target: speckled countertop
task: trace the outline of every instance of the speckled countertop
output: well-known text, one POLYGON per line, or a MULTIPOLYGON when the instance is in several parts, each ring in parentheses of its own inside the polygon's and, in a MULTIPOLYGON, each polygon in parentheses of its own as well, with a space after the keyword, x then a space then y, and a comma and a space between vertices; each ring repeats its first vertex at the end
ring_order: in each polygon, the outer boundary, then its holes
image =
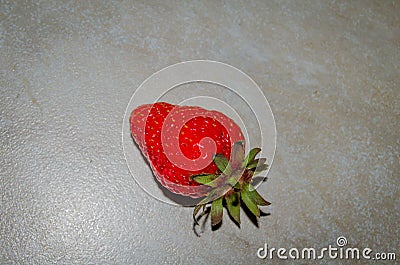
MULTIPOLYGON (((248 1, 244 4, 236 1, 149 1, 145 4, 133 1, 1 1, 0 6, 0 196, 0 264, 264 264, 281 263, 276 257, 273 261, 259 259, 255 252, 266 243, 271 247, 296 248, 333 246, 339 236, 345 236, 350 247, 368 247, 377 252, 395 252, 399 250, 400 218, 400 137, 400 1, 248 1), (258 229, 245 217, 240 230, 227 220, 218 231, 206 230, 200 238, 193 235, 191 208, 172 206, 154 199, 142 190, 130 174, 122 151, 121 130, 125 109, 134 90, 151 74, 171 64, 194 59, 209 59, 233 65, 251 76, 267 97, 275 116, 278 135, 276 156, 267 181, 258 190, 273 204, 265 210, 272 215, 262 217, 258 229)), ((319 264, 331 264, 344 262, 325 258, 319 264)))

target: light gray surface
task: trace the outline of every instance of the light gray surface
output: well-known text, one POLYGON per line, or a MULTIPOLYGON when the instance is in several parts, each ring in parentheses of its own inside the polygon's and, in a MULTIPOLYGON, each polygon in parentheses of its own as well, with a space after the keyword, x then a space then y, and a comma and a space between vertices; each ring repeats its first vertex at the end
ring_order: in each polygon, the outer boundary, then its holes
MULTIPOLYGON (((217 2, 209 1, 183 3, 153 1, 143 4, 139 2, 85 1, 0 1, 0 115, 1 155, 0 260, 1 264, 26 263, 95 264, 125 263, 156 264, 266 264, 267 260, 259 260, 254 253, 266 243, 273 247, 321 247, 333 244, 338 236, 346 236, 350 246, 369 247, 375 251, 397 251, 399 246, 400 193, 399 189, 400 45, 400 3, 396 1, 282 1, 217 2), (192 232, 191 208, 176 207, 157 201, 144 192, 133 180, 125 163, 121 143, 121 128, 125 108, 134 90, 146 78, 156 71, 171 64, 191 59, 212 59, 233 65, 250 75, 261 87, 268 98, 275 115, 278 133, 277 154, 267 182, 258 189, 273 204, 267 209, 272 214, 261 219, 259 228, 254 227, 246 217, 240 230, 226 219, 219 231, 207 231, 198 239, 192 232)), ((333 260, 325 259, 321 263, 331 264, 333 260)))

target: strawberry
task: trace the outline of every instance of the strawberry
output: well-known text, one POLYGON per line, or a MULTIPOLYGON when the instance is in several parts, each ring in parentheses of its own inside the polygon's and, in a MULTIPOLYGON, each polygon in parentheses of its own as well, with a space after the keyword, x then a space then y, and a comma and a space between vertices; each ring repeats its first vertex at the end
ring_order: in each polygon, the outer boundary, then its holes
POLYGON ((196 198, 204 196, 206 189, 196 182, 190 179, 191 175, 203 173, 215 173, 217 169, 216 165, 212 162, 212 158, 215 153, 220 153, 229 158, 233 142, 244 140, 240 127, 228 117, 219 112, 206 110, 200 107, 178 106, 163 102, 158 103, 143 105, 135 109, 131 114, 130 121, 132 136, 139 146, 142 152, 148 159, 157 179, 161 184, 172 192, 196 198))
POLYGON ((257 205, 269 205, 253 188, 250 183, 253 175, 266 169, 265 159, 254 159, 260 150, 256 148, 250 151, 248 156, 244 158, 244 138, 240 128, 234 121, 222 113, 214 110, 207 110, 200 107, 174 105, 164 102, 141 105, 132 111, 129 121, 132 136, 143 154, 147 158, 157 180, 171 192, 194 198, 204 197, 194 209, 193 216, 197 224, 196 216, 202 206, 205 211, 207 203, 211 203, 211 212, 212 226, 221 222, 223 204, 227 207, 229 213, 238 224, 240 223, 239 213, 240 201, 243 201, 252 214, 258 217, 261 215, 257 205))

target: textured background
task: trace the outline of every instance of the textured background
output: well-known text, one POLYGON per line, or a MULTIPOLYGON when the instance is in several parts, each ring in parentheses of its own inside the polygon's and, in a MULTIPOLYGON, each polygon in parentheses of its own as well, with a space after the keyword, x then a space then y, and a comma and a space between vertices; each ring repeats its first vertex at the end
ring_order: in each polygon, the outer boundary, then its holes
MULTIPOLYGON (((273 247, 321 247, 334 244, 338 236, 346 236, 350 246, 390 252, 399 250, 400 189, 399 141, 400 121, 400 1, 248 1, 244 4, 234 1, 213 1, 191 2, 149 1, 145 4, 137 1, 0 1, 0 151, 0 196, 0 263, 5 264, 22 263, 97 264, 101 263, 184 264, 265 264, 268 260, 259 260, 255 252, 266 243, 273 247), (140 188, 129 173, 122 150, 121 129, 125 108, 135 88, 152 73, 171 64, 191 59, 212 59, 233 65, 250 75, 261 87, 268 98, 275 115, 278 133, 277 152, 268 181, 258 189, 273 204, 267 209, 272 215, 262 218, 258 229, 245 217, 241 230, 226 220, 219 231, 207 231, 198 239, 192 232, 191 208, 176 207, 155 200, 140 188)), ((321 263, 331 264, 332 260, 325 259, 321 263)))

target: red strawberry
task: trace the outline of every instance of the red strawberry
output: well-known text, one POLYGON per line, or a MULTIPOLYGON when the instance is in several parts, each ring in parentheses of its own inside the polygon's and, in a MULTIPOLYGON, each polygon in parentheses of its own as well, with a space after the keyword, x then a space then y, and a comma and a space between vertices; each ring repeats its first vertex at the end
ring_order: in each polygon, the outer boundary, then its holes
POLYGON ((130 124, 132 136, 149 162, 159 182, 172 192, 196 198, 204 196, 208 189, 189 178, 193 175, 203 173, 214 174, 218 169, 212 160, 214 154, 219 153, 225 155, 229 160, 233 143, 244 139, 240 127, 232 120, 220 112, 207 110, 199 107, 185 106, 177 106, 163 102, 153 103, 140 106, 133 111, 130 117, 130 124))
POLYGON ((157 179, 162 185, 172 192, 195 198, 206 196, 194 209, 193 215, 197 224, 196 215, 202 206, 211 203, 211 212, 212 226, 221 222, 223 205, 227 207, 229 213, 236 222, 240 223, 239 208, 242 201, 254 216, 260 217, 259 205, 270 205, 254 189, 250 184, 252 176, 266 169, 265 159, 254 159, 260 150, 258 147, 250 151, 247 157, 244 157, 244 138, 240 128, 234 121, 222 113, 214 110, 208 110, 193 106, 180 106, 162 102, 140 106, 133 110, 130 119, 130 125, 132 136, 145 156, 148 160, 157 179))

